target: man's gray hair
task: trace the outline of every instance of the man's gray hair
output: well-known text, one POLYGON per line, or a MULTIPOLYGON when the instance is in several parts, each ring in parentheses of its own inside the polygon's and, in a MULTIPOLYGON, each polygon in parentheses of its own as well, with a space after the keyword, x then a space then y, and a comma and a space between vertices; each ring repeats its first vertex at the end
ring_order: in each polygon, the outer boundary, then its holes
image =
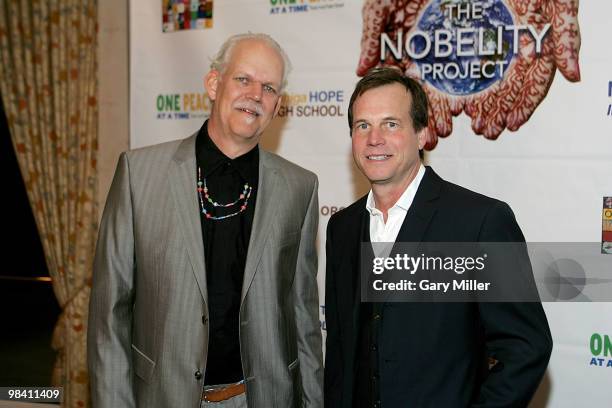
POLYGON ((279 53, 283 61, 283 72, 280 92, 284 89, 287 83, 287 78, 291 68, 291 63, 286 53, 278 43, 269 35, 262 33, 252 33, 247 33, 237 34, 228 38, 222 45, 217 53, 214 57, 211 62, 210 68, 218 71, 222 73, 225 69, 231 55, 231 52, 235 45, 244 40, 259 40, 264 42, 279 53))

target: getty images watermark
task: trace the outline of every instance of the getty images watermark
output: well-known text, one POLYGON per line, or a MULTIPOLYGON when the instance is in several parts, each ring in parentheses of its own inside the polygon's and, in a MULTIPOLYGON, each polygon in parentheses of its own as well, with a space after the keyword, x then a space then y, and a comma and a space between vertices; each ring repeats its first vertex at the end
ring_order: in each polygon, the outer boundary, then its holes
POLYGON ((579 302, 612 301, 612 257, 601 254, 601 243, 500 243, 478 242, 461 243, 447 242, 438 243, 363 243, 360 256, 361 300, 367 302, 544 302, 568 301, 579 302))

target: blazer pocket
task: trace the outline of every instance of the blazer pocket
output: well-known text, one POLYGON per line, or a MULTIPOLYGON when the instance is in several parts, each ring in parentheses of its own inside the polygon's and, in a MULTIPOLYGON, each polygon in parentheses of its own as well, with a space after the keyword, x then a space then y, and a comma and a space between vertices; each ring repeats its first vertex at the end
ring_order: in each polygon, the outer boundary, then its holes
POLYGON ((131 345, 133 352, 133 362, 134 370, 135 374, 145 382, 149 382, 153 374, 154 369, 156 363, 148 357, 134 345, 131 345))
POLYGON ((288 370, 290 370, 290 371, 296 368, 299 364, 299 359, 296 358, 295 360, 288 365, 288 370))

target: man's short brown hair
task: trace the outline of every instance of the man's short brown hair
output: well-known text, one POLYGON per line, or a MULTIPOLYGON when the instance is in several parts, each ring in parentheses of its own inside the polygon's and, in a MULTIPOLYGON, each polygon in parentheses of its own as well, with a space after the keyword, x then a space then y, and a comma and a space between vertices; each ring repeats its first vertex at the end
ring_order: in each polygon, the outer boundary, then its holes
POLYGON ((393 68, 384 67, 382 68, 376 68, 369 70, 366 74, 357 84, 349 102, 348 113, 348 123, 352 135, 353 116, 352 107, 357 98, 367 91, 376 88, 397 83, 401 84, 406 90, 411 95, 412 99, 410 115, 415 133, 428 126, 428 102, 426 94, 420 84, 415 80, 405 76, 398 70, 393 68))

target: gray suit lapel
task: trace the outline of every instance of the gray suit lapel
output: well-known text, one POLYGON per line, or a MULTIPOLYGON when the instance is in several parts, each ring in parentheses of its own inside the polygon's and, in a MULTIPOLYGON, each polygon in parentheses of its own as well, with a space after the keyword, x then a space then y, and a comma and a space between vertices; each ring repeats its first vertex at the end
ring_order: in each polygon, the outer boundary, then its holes
POLYGON ((196 133, 181 142, 174 156, 170 171, 170 185, 177 207, 179 222, 185 237, 185 244, 199 290, 206 305, 208 301, 207 294, 203 242, 196 188, 196 164, 195 147, 196 133))
POLYGON ((259 172, 258 190, 253 224, 250 237, 242 287, 241 301, 241 305, 249 289, 254 277, 263 252, 264 247, 271 230, 272 221, 277 214, 274 214, 274 204, 279 198, 275 197, 276 190, 276 186, 279 180, 278 169, 269 167, 268 153, 260 149, 259 172))

